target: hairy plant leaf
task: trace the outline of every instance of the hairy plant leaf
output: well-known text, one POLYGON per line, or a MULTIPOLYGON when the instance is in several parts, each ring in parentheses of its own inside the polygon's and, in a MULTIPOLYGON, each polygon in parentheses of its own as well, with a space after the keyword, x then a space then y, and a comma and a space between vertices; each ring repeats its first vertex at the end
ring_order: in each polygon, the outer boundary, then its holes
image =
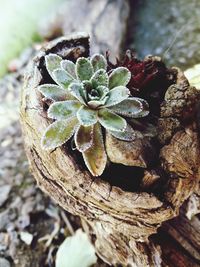
POLYGON ((55 54, 48 54, 50 55, 46 55, 45 58, 45 62, 47 70, 51 77, 54 79, 53 75, 53 71, 59 68, 60 68, 60 66, 62 59, 61 57, 55 54))
POLYGON ((57 252, 56 259, 56 267, 89 267, 97 262, 97 258, 95 254, 95 250, 93 246, 90 242, 88 237, 87 234, 82 231, 82 229, 78 229, 75 234, 75 235, 66 238, 59 248, 57 252))
POLYGON ((142 136, 141 134, 138 135, 139 132, 135 131, 128 123, 127 126, 124 132, 114 131, 109 131, 113 136, 121 140, 128 141, 132 141, 139 137, 143 137, 142 136))
POLYGON ((118 86, 126 86, 130 80, 131 76, 131 74, 129 70, 127 68, 123 67, 119 67, 115 69, 114 69, 110 75, 109 78, 109 88, 111 89, 118 86))
POLYGON ((133 98, 129 98, 116 105, 112 107, 111 106, 111 110, 121 115, 128 117, 135 118, 144 117, 148 115, 149 113, 149 107, 148 103, 144 100, 140 98, 132 97, 133 98))
POLYGON ((94 126, 83 126, 81 124, 75 133, 74 139, 75 141, 76 147, 80 152, 84 152, 85 151, 91 147, 93 143, 93 130, 94 126))
POLYGON ((118 115, 105 108, 106 109, 100 109, 98 113, 98 117, 99 121, 103 127, 107 129, 107 130, 116 131, 125 131, 127 125, 126 120, 121 117, 118 115))
POLYGON ((95 91, 96 96, 91 95, 92 92, 90 92, 86 95, 88 95, 88 100, 98 100, 100 101, 104 99, 105 97, 108 98, 106 95, 108 94, 109 90, 107 87, 103 86, 98 86, 97 88, 93 89, 92 88, 93 94, 95 91))
POLYGON ((110 90, 108 94, 107 94, 108 96, 108 100, 106 102, 105 107, 110 107, 115 105, 119 103, 128 98, 130 93, 129 89, 123 86, 120 86, 116 87, 110 90))
POLYGON ((81 105, 79 101, 75 100, 69 100, 65 101, 62 101, 56 102, 51 105, 48 110, 48 117, 53 119, 60 120, 68 119, 71 117, 76 115, 76 113, 80 107, 81 105))
POLYGON ((104 105, 107 99, 108 98, 104 98, 101 100, 92 100, 88 102, 88 106, 94 109, 96 108, 104 105))
POLYGON ((77 117, 81 125, 85 126, 89 126, 95 124, 97 121, 97 111, 95 110, 93 110, 85 106, 82 106, 77 112, 77 117))
POLYGON ((91 61, 94 71, 96 71, 100 69, 102 69, 106 70, 107 68, 107 62, 104 56, 99 54, 95 54, 91 57, 91 61))
POLYGON ((93 69, 92 65, 89 60, 89 59, 82 57, 81 57, 77 59, 76 66, 76 74, 78 78, 82 81, 86 80, 90 80, 94 72, 93 69))
POLYGON ((73 96, 77 99, 83 104, 85 104, 85 95, 84 88, 83 84, 79 83, 74 83, 76 82, 72 83, 71 83, 68 89, 68 90, 72 96, 73 96))
POLYGON ((84 152, 83 153, 83 157, 86 165, 90 172, 95 176, 100 176, 103 172, 106 166, 107 160, 107 156, 105 150, 102 132, 101 127, 98 122, 94 125, 93 144, 89 149, 84 152))
POLYGON ((101 98, 103 98, 108 94, 109 90, 109 88, 105 86, 98 86, 97 89, 98 90, 102 91, 101 96, 101 98))
POLYGON ((42 148, 47 150, 52 149, 53 149, 60 146, 66 142, 71 138, 74 133, 76 126, 77 128, 78 122, 78 121, 76 117, 72 117, 71 119, 65 120, 56 121, 49 125, 46 130, 42 138, 41 142, 42 148))
POLYGON ((108 74, 107 75, 106 70, 101 69, 97 71, 96 71, 92 77, 91 80, 91 82, 94 88, 98 87, 99 86, 103 86, 108 87, 108 79, 109 81, 108 74))
POLYGON ((53 78, 55 82, 63 88, 66 89, 68 89, 69 85, 74 81, 74 79, 69 73, 64 70, 60 68, 61 69, 57 69, 52 72, 53 78))
POLYGON ((45 84, 40 86, 39 85, 38 89, 45 97, 56 101, 71 99, 73 98, 68 92, 60 87, 60 86, 52 84, 45 84))
POLYGON ((61 68, 62 68, 68 73, 75 79, 76 79, 75 66, 75 65, 72 61, 68 60, 62 60, 61 63, 61 68))

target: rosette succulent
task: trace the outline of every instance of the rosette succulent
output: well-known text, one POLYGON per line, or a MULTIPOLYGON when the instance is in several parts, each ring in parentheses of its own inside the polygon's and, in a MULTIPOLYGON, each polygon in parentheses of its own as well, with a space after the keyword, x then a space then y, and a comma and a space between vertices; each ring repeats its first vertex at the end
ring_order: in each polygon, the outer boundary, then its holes
POLYGON ((56 54, 50 54, 45 57, 45 62, 48 73, 55 82, 55 84, 42 84, 38 89, 47 99, 51 99, 53 102, 48 109, 47 116, 54 121, 48 126, 42 138, 42 147, 45 149, 54 149, 62 145, 73 137, 76 149, 82 153, 85 163, 92 175, 97 176, 101 175, 106 167, 107 159, 104 143, 104 131, 108 131, 116 138, 126 141, 133 141, 135 137, 135 132, 128 123, 128 118, 138 118, 148 115, 148 105, 146 101, 140 98, 130 97, 129 89, 126 87, 130 80, 131 74, 129 70, 124 67, 120 67, 107 71, 107 62, 104 56, 99 54, 95 54, 90 58, 79 57, 75 63, 69 60, 64 60, 56 54))

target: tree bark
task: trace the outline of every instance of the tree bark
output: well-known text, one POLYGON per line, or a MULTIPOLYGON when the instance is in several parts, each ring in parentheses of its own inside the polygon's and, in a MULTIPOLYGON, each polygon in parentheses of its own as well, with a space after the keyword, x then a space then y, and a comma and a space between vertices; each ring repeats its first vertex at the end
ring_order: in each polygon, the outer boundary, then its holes
POLYGON ((44 59, 44 55, 53 52, 58 54, 66 58, 72 56, 75 58, 81 54, 87 56, 88 54, 89 45, 87 35, 70 40, 64 38, 53 42, 34 60, 33 65, 30 69, 30 73, 26 75, 26 80, 24 88, 22 92, 21 115, 21 119, 25 142, 25 146, 30 164, 34 175, 37 180, 40 187, 47 192, 63 207, 72 213, 81 216, 85 221, 83 224, 88 233, 91 233, 97 237, 95 244, 97 251, 106 262, 114 264, 118 263, 129 264, 140 266, 159 266, 160 259, 159 250, 147 238, 155 232, 161 223, 177 215, 180 206, 183 202, 194 191, 198 181, 198 175, 199 167, 198 162, 199 154, 197 133, 192 125, 183 131, 178 131, 172 138, 170 143, 162 148, 161 153, 161 157, 164 166, 169 173, 175 173, 181 177, 184 173, 184 179, 178 177, 171 179, 165 193, 165 198, 163 202, 151 193, 144 192, 138 193, 126 192, 117 187, 111 186, 106 182, 100 179, 95 179, 90 175, 88 171, 84 170, 66 147, 63 149, 58 148, 50 153, 42 150, 40 146, 41 133, 43 132, 48 124, 48 120, 42 107, 41 97, 37 91, 37 87, 45 78, 44 59), (185 155, 190 156, 186 160, 185 155))
MULTIPOLYGON (((199 96, 195 89, 190 86, 180 70, 174 69, 176 73, 175 87, 167 89, 168 94, 162 104, 160 120, 165 120, 165 127, 160 127, 159 137, 163 144, 159 154, 158 163, 167 174, 169 181, 166 185, 163 199, 159 199, 151 190, 142 192, 131 192, 111 184, 100 178, 93 178, 80 162, 76 154, 72 152, 66 145, 51 152, 47 152, 41 149, 40 142, 42 134, 50 122, 46 115, 41 94, 36 90, 39 84, 45 83, 47 73, 44 63, 44 55, 54 52, 64 58, 75 59, 80 56, 89 56, 89 40, 87 35, 83 34, 72 38, 63 38, 50 42, 38 55, 33 61, 25 77, 25 83, 22 91, 20 113, 26 151, 32 172, 41 189, 49 194, 58 204, 71 213, 81 217, 84 229, 90 236, 95 245, 98 255, 106 262, 113 265, 120 263, 126 266, 161 266, 162 262, 161 250, 162 244, 154 235, 162 223, 178 215, 180 207, 183 203, 198 187, 200 166, 199 162, 200 154, 199 145, 198 128, 194 118, 187 115, 193 112, 194 103, 199 96), (167 123, 169 118, 173 119, 174 113, 178 121, 189 116, 190 122, 180 129, 167 123), (168 126, 167 139, 165 132, 168 126)), ((183 237, 187 240, 190 227, 184 227, 185 223, 189 225, 188 221, 183 221, 179 230, 179 223, 168 223, 160 230, 173 236, 180 244, 183 237)), ((199 260, 198 246, 200 242, 190 235, 190 244, 183 247, 190 252, 195 259, 199 260)), ((146 181, 155 180, 155 170, 148 170, 142 184, 150 188, 146 181)), ((120 50, 118 41, 116 50, 120 50)), ((119 38, 124 38, 124 32, 119 38)), ((173 266, 188 266, 179 264, 173 266)))

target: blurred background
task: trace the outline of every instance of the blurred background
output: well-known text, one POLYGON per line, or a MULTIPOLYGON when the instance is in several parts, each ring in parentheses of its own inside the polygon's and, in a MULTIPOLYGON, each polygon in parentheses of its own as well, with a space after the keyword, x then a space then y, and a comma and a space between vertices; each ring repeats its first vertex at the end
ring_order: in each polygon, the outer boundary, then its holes
MULTIPOLYGON (((67 35, 76 31, 87 31, 91 37, 91 52, 110 50, 113 58, 122 54, 127 49, 132 49, 141 60, 148 54, 161 56, 168 66, 176 65, 184 70, 192 67, 200 62, 200 0, 194 0, 132 0, 128 1, 118 0, 6 0, 0 0, 0 134, 0 263, 0 267, 16 266, 21 267, 55 266, 55 257, 57 250, 64 239, 80 227, 79 219, 66 213, 54 203, 37 188, 28 168, 28 163, 25 156, 19 122, 19 106, 20 90, 23 85, 23 74, 29 61, 46 42, 62 35, 67 35)), ((108 266, 99 260, 95 266, 108 266)))

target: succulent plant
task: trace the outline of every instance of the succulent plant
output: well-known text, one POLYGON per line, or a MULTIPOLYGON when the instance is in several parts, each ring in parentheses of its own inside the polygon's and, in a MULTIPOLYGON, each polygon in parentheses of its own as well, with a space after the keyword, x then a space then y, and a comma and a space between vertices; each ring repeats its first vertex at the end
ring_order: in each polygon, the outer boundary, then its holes
POLYGON ((107 62, 104 56, 99 54, 95 54, 90 58, 79 57, 75 63, 69 60, 64 60, 56 54, 50 54, 45 57, 45 63, 49 74, 56 84, 44 84, 39 86, 38 90, 48 99, 53 101, 48 110, 47 114, 49 118, 55 121, 48 126, 42 138, 41 144, 44 149, 54 149, 62 145, 73 136, 77 150, 81 152, 86 165, 91 173, 95 176, 101 175, 106 167, 107 157, 104 145, 104 134, 103 129, 110 132, 116 138, 126 141, 133 141, 135 137, 135 132, 124 117, 129 118, 138 118, 148 115, 148 103, 143 99, 134 97, 130 97, 129 89, 126 87, 130 80, 131 74, 127 68, 123 67, 119 67, 107 72, 107 62))

